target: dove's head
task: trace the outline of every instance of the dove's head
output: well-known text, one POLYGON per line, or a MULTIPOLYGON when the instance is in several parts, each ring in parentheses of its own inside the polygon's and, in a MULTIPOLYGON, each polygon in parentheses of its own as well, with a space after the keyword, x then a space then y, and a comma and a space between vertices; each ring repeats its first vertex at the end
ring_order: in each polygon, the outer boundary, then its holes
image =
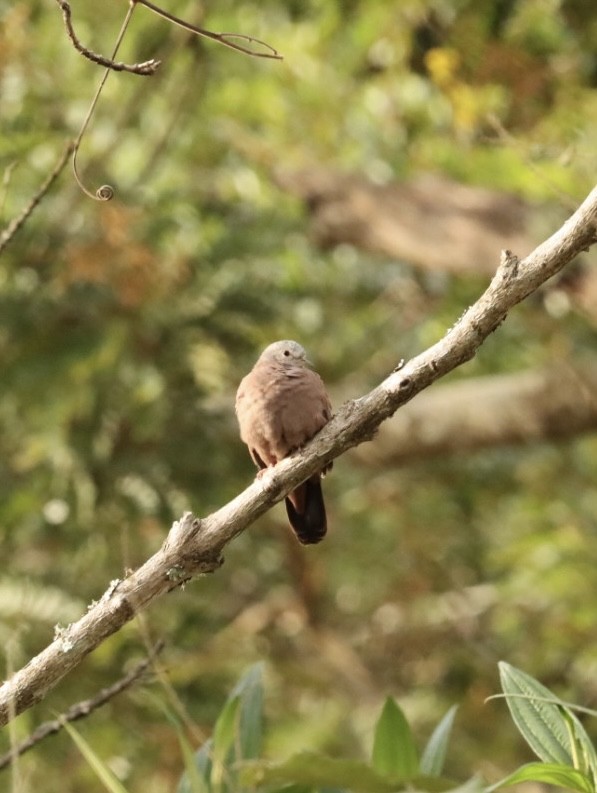
POLYGON ((309 365, 309 363, 306 352, 302 346, 298 342, 291 340, 282 340, 270 344, 263 352, 260 357, 260 360, 271 360, 283 364, 287 363, 292 364, 301 363, 305 365, 309 365))

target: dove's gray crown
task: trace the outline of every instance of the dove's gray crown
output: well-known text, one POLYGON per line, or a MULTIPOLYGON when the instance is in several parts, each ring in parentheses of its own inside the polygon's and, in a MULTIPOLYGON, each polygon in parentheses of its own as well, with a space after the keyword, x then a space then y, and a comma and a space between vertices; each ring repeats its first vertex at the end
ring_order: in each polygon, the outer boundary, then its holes
POLYGON ((261 354, 260 360, 275 360, 280 362, 289 361, 303 361, 307 362, 307 355, 305 350, 298 342, 291 340, 280 340, 269 345, 261 354))

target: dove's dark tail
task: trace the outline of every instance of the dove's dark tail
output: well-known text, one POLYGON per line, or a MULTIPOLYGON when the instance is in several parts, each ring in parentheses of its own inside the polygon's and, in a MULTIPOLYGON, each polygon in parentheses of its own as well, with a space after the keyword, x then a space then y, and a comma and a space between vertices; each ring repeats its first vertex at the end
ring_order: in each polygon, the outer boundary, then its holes
POLYGON ((320 475, 317 474, 302 484, 285 499, 287 514, 291 525, 299 540, 303 544, 314 544, 320 542, 326 534, 327 528, 327 522, 320 475))

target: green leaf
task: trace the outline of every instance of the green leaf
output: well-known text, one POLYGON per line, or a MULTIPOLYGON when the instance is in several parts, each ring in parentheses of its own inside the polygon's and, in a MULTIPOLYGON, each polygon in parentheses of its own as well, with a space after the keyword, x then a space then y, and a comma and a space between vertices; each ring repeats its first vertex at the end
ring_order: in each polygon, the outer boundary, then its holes
POLYGON ((500 662, 499 666, 501 683, 511 715, 517 727, 533 751, 545 762, 573 766, 573 762, 569 730, 561 709, 558 699, 551 691, 527 674, 504 662, 500 662))
POLYGON ((250 761, 242 766, 239 776, 243 785, 258 787, 269 785, 294 785, 317 789, 326 787, 344 788, 361 793, 391 793, 397 789, 396 783, 383 778, 365 762, 330 758, 314 752, 303 752, 292 756, 282 763, 276 763, 265 761, 250 761))
POLYGON ((568 727, 571 741, 574 768, 584 773, 590 774, 593 781, 593 789, 597 780, 597 756, 594 746, 581 723, 573 712, 567 707, 561 707, 562 715, 568 727))
POLYGON ((71 726, 68 722, 64 722, 63 726, 93 771, 109 793, 127 793, 127 791, 113 773, 76 729, 71 726))
POLYGON ((204 757, 207 761, 212 741, 208 741, 195 753, 183 732, 180 728, 177 730, 178 738, 184 760, 185 770, 177 789, 177 793, 206 793, 210 790, 209 779, 211 771, 211 765, 201 761, 204 757))
POLYGON ((211 738, 202 744, 202 745, 195 753, 194 759, 195 765, 206 782, 209 790, 211 789, 210 784, 212 769, 212 764, 213 742, 211 738))
POLYGON ((210 786, 209 782, 211 775, 211 739, 207 740, 195 753, 189 742, 179 719, 170 709, 168 705, 150 691, 146 691, 145 695, 164 715, 176 732, 184 762, 185 770, 180 779, 175 793, 208 793, 210 786))
POLYGON ((583 726, 568 704, 562 701, 548 689, 533 678, 504 662, 500 662, 500 674, 504 691, 508 696, 508 705, 517 726, 533 750, 546 762, 557 762, 570 766, 584 774, 590 775, 594 790, 597 779, 597 753, 583 726))
MULTIPOLYGON (((433 793, 446 793, 450 791, 459 790, 454 781, 438 777, 418 775, 409 780, 390 780, 383 777, 367 764, 361 761, 357 761, 331 758, 314 752, 301 752, 280 763, 262 760, 249 761, 241 766, 239 778, 243 785, 252 787, 279 786, 280 793, 288 787, 323 790, 348 790, 363 793, 387 793, 413 786, 418 790, 433 793)), ((476 793, 481 790, 478 784, 474 789, 462 787, 463 793, 476 793)))
POLYGON ((457 706, 452 706, 438 724, 430 738, 423 752, 420 763, 420 772, 433 776, 438 776, 442 773, 447 753, 448 744, 453 724, 457 710, 457 706))
POLYGON ((234 788, 236 773, 236 764, 239 759, 250 759, 258 756, 261 748, 262 732, 262 704, 263 700, 262 673, 263 665, 259 663, 252 666, 240 679, 230 694, 216 722, 212 739, 206 742, 195 755, 191 773, 184 747, 183 753, 187 770, 180 783, 178 793, 185 793, 197 790, 211 790, 211 786, 224 790, 228 787, 234 788), (202 788, 198 787, 198 779, 201 779, 202 788))
POLYGON ((419 767, 417 752, 409 725, 402 711, 392 698, 387 698, 376 726, 375 731, 372 758, 372 765, 376 772, 389 779, 402 780, 409 780, 417 774, 419 767))
POLYGON ((483 784, 478 776, 474 776, 462 784, 457 786, 453 786, 448 790, 443 793, 484 793, 485 789, 483 784))
POLYGON ((263 723, 263 663, 257 663, 250 667, 237 684, 231 693, 231 698, 236 696, 240 697, 241 703, 239 722, 239 739, 240 759, 250 759, 259 757, 261 752, 263 723))
POLYGON ((236 695, 226 702, 217 720, 214 730, 213 739, 212 762, 213 766, 212 773, 212 781, 215 786, 221 785, 225 774, 225 767, 230 764, 227 763, 228 755, 234 744, 237 732, 237 716, 241 703, 240 696, 236 695))
POLYGON ((579 793, 594 793, 594 788, 591 780, 588 776, 577 770, 565 765, 549 763, 531 763, 521 767, 512 774, 494 785, 486 789, 486 793, 490 793, 496 789, 524 782, 537 782, 570 789, 579 793))
POLYGON ((284 785, 282 787, 270 790, 269 793, 311 793, 312 788, 301 785, 284 785))

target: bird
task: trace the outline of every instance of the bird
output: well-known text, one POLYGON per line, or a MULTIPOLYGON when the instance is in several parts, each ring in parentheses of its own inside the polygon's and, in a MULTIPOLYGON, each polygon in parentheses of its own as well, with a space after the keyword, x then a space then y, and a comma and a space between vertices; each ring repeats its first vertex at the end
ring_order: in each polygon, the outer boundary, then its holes
MULTIPOLYGON (((242 380, 237 390, 235 406, 242 441, 247 445, 252 459, 260 470, 272 466, 302 447, 329 421, 332 415, 331 403, 322 379, 311 367, 305 350, 298 342, 291 340, 279 340, 266 347, 251 370, 242 380)), ((320 478, 332 467, 330 463, 292 491, 285 499, 286 512, 291 526, 300 542, 305 545, 319 543, 327 532, 327 519, 320 478)))

